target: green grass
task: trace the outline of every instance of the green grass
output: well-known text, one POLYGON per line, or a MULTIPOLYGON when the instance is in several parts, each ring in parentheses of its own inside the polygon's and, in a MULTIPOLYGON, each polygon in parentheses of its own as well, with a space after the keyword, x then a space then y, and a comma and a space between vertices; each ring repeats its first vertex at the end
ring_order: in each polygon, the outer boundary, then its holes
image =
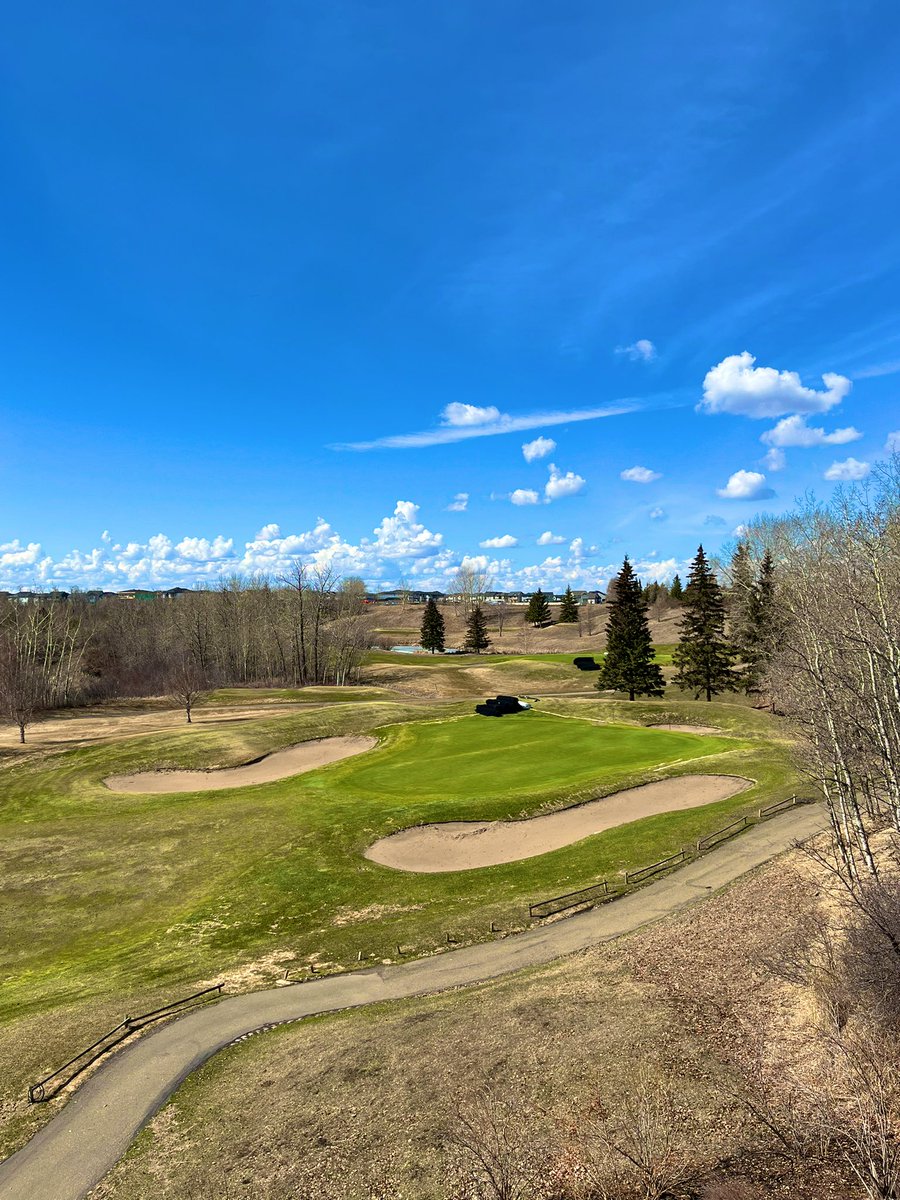
POLYGON ((492 720, 477 716, 400 726, 388 731, 388 740, 382 752, 355 759, 307 784, 325 790, 345 789, 361 797, 398 804, 405 813, 410 805, 436 804, 446 815, 448 802, 480 800, 479 816, 515 815, 549 795, 555 799, 573 796, 673 762, 722 752, 733 747, 724 739, 617 725, 600 726, 531 710, 506 719, 492 720))
MULTIPOLYGON (((491 921, 508 930, 525 924, 528 901, 575 888, 665 856, 743 810, 790 793, 796 785, 773 720, 729 705, 612 702, 598 699, 542 701, 542 710, 496 720, 471 716, 471 702, 423 709, 422 704, 351 703, 304 709, 209 730, 201 726, 61 751, 41 752, 3 766, 0 794, 0 1071, 13 1093, 128 1012, 140 1011, 242 965, 284 952, 281 968, 315 959, 334 968, 396 957, 397 943, 420 955, 445 947, 448 933, 463 941, 487 938, 491 921), (758 781, 754 789, 720 803, 634 822, 540 857, 468 872, 423 876, 392 871, 361 856, 371 842, 400 827, 432 820, 515 818, 638 783, 652 775, 689 772, 738 773, 758 781), (308 738, 376 730, 383 744, 372 753, 282 782, 204 794, 144 796, 112 794, 101 782, 107 775, 151 768, 231 765, 308 738), (624 720, 637 724, 663 720, 711 721, 748 737, 703 737, 594 722, 624 720)), ((272 965, 258 982, 273 981, 272 965)))
MULTIPOLYGON (((524 654, 469 654, 447 655, 420 653, 415 654, 376 650, 367 651, 364 659, 365 663, 377 663, 395 665, 400 665, 456 667, 487 666, 500 664, 524 662, 539 662, 571 665, 574 657, 578 656, 576 652, 563 653, 559 652, 524 654)), ((585 653, 596 655, 598 659, 602 658, 602 652, 589 651, 585 653)))
MULTIPOLYGON (((445 655, 421 653, 401 653, 384 650, 371 650, 366 653, 363 660, 368 664, 385 664, 396 665, 464 668, 464 667, 527 663, 551 663, 571 666, 576 673, 581 674, 572 664, 576 657, 594 657, 596 662, 602 662, 604 655, 602 650, 586 650, 582 653, 576 649, 568 652, 445 655)), ((674 643, 655 646, 655 660, 662 665, 671 665, 674 643)))

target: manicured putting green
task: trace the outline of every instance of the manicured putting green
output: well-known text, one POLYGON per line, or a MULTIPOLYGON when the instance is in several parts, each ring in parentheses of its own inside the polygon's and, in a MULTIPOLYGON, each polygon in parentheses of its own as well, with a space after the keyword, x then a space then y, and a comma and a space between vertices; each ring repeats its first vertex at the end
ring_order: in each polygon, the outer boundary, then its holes
POLYGON ((735 748, 733 741, 722 738, 612 724, 603 725, 531 711, 500 718, 472 717, 391 727, 384 748, 320 775, 321 784, 366 796, 468 799, 559 791, 563 795, 589 783, 620 779, 663 766, 735 748))

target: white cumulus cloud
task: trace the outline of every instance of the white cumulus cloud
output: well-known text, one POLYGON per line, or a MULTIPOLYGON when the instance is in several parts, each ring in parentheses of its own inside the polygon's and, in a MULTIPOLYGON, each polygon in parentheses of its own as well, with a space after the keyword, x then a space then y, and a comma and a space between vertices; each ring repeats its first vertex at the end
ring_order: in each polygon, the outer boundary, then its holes
POLYGON ((540 535, 537 539, 537 545, 542 546, 557 544, 561 544, 565 542, 566 538, 562 536, 553 534, 551 531, 547 530, 540 535))
POLYGON ((459 402, 453 402, 445 406, 442 413, 442 423, 449 426, 456 427, 478 426, 492 424, 500 419, 500 410, 494 406, 481 407, 459 402))
POLYGON ((518 545, 518 539, 512 535, 507 534, 487 539, 479 543, 480 547, 484 549, 506 549, 514 547, 518 545))
POLYGON ((446 506, 446 511, 451 512, 459 512, 466 511, 469 499, 469 493, 465 492, 461 492, 456 494, 450 504, 446 506))
POLYGON ((587 480, 571 471, 564 473, 560 472, 556 465, 551 463, 549 467, 550 476, 544 488, 545 496, 547 502, 579 493, 585 486, 587 480))
POLYGON ((763 459, 764 464, 768 470, 777 471, 784 469, 786 465, 786 457, 784 451, 779 447, 772 447, 767 452, 763 459))
POLYGON ((745 350, 740 354, 728 356, 708 371, 704 381, 703 398, 698 408, 711 413, 731 413, 757 418, 777 417, 785 414, 825 412, 837 404, 850 392, 852 384, 848 378, 834 373, 825 373, 822 377, 826 390, 818 391, 803 385, 797 372, 782 371, 769 367, 754 367, 755 357, 745 350))
POLYGON ((805 417, 801 415, 793 415, 784 418, 777 423, 774 428, 763 433, 760 440, 767 445, 778 448, 786 448, 797 447, 806 448, 824 445, 842 445, 859 439, 864 435, 852 427, 839 428, 827 434, 823 428, 807 426, 805 417))
POLYGON ((743 470, 739 470, 731 475, 725 487, 716 490, 720 497, 727 499, 748 499, 759 498, 765 492, 766 476, 758 472, 743 470))
POLYGON ((620 476, 623 480, 643 484, 647 484, 661 478, 661 474, 646 467, 642 466, 635 466, 621 471, 620 476))
POLYGON ((649 514, 650 520, 660 520, 665 519, 666 515, 665 510, 660 507, 654 507, 649 514))
POLYGON ((419 506, 410 501, 398 501, 392 517, 385 517, 375 530, 375 544, 380 554, 386 557, 414 557, 430 554, 442 544, 443 538, 441 534, 433 533, 416 520, 419 506))
POLYGON ((539 503, 539 496, 536 490, 530 489, 523 489, 519 488, 514 490, 509 497, 510 501, 515 505, 520 506, 531 505, 539 503))
POLYGON ((557 443, 552 439, 541 436, 533 440, 522 445, 523 456, 528 463, 545 457, 551 453, 556 449, 557 443))
POLYGON ((835 462, 824 472, 824 479, 831 481, 856 481, 865 478, 871 471, 870 463, 859 461, 852 457, 848 458, 841 462, 835 462))
POLYGON ((615 354, 627 356, 632 361, 641 361, 648 362, 654 360, 657 355, 656 347, 652 341, 642 338, 629 345, 616 347, 615 354))

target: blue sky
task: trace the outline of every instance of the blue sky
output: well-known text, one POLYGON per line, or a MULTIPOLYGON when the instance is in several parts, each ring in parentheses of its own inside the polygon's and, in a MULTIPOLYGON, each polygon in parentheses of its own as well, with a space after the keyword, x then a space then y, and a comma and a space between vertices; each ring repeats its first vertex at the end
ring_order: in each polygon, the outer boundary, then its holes
POLYGON ((508 587, 596 585, 628 551, 648 577, 667 577, 703 543, 714 552, 756 511, 782 512, 809 488, 825 498, 842 479, 865 476, 900 425, 900 155, 900 10, 890 3, 648 3, 638 8, 587 3, 345 3, 86 3, 9 9, 0 50, 0 401, 5 409, 0 444, 0 587, 190 585, 234 572, 281 571, 293 555, 386 584, 403 579, 439 587, 468 556, 508 587))

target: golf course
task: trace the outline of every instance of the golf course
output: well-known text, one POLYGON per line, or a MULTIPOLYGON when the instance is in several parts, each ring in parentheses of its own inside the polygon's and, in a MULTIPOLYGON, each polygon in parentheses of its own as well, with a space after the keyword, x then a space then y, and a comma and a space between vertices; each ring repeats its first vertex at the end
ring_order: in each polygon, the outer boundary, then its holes
POLYGON ((420 699, 359 688, 323 704, 323 689, 267 691, 255 708, 253 695, 210 697, 187 728, 175 710, 129 708, 120 718, 103 713, 102 735, 85 739, 86 715, 67 728, 64 717, 47 719, 32 749, 3 745, 2 931, 4 992, 0 1046, 5 1102, 1 1150, 11 1152, 61 1103, 27 1106, 27 1087, 121 1019, 223 980, 228 992, 253 990, 276 982, 425 957, 528 927, 530 902, 610 879, 673 854, 738 817, 791 795, 798 786, 775 722, 743 705, 664 701, 630 703, 593 696, 547 696, 517 715, 491 720, 474 714, 472 699, 420 699), (401 832, 462 822, 521 832, 546 818, 572 820, 574 832, 487 865, 399 870, 368 857, 370 847, 401 832), (600 812, 597 833, 578 823, 594 806, 600 812))

